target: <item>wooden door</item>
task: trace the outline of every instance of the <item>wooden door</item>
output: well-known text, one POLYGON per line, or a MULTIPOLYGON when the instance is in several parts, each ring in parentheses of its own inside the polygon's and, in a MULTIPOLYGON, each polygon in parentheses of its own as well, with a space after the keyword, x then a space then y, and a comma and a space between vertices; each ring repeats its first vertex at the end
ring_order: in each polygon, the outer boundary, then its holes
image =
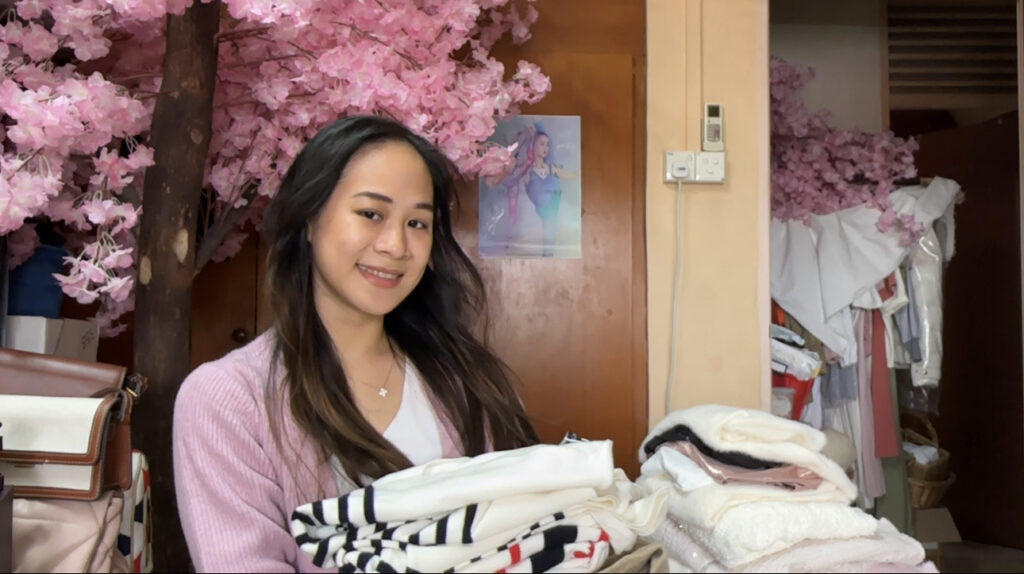
MULTIPOLYGON (((537 0, 540 16, 526 45, 499 44, 494 52, 512 71, 520 58, 537 63, 552 81, 553 89, 539 104, 522 108, 524 114, 581 116, 582 259, 502 259, 478 257, 476 181, 469 182, 460 195, 462 210, 456 222, 457 238, 481 270, 487 288, 491 311, 490 341, 501 358, 506 361, 519 379, 526 408, 544 442, 557 442, 570 430, 590 439, 612 438, 616 463, 635 479, 639 469, 636 454, 647 428, 646 270, 644 246, 644 100, 645 4, 643 0, 537 0)), ((266 299, 261 297, 258 309, 258 331, 270 325, 266 299)), ((260 248, 258 288, 262 289, 264 250, 260 248)), ((196 329, 196 336, 215 336, 223 343, 223 335, 196 329)))
POLYGON ((616 464, 635 477, 638 472, 637 452, 647 426, 646 271, 644 255, 644 49, 644 2, 640 0, 543 0, 536 2, 540 16, 530 41, 522 47, 501 46, 497 52, 508 68, 521 58, 537 63, 552 81, 553 89, 539 104, 522 108, 523 114, 578 115, 581 121, 582 255, 581 259, 520 259, 480 258, 477 254, 477 194, 474 186, 464 198, 458 229, 459 239, 481 269, 491 302, 492 340, 497 351, 520 378, 527 410, 544 442, 558 442, 569 430, 591 439, 613 439, 616 464))
MULTIPOLYGON (((475 185, 467 189, 457 232, 462 243, 481 268, 491 298, 493 343, 499 355, 508 362, 521 381, 526 408, 545 442, 557 442, 569 430, 588 438, 614 440, 615 462, 634 478, 638 473, 636 454, 647 428, 646 266, 644 256, 644 100, 645 0, 536 0, 540 17, 533 29, 533 37, 524 47, 501 45, 496 51, 511 71, 520 58, 538 63, 553 82, 553 90, 540 104, 522 109, 522 113, 580 115, 582 138, 582 258, 577 260, 477 259, 475 185)), ((265 248, 251 237, 238 255, 224 262, 208 265, 196 278, 193 300, 191 362, 193 367, 238 348, 269 325, 268 303, 263 296, 265 248)), ((177 516, 170 473, 153 477, 154 532, 163 533, 158 563, 173 563, 187 551, 177 531, 177 516)), ((100 360, 131 366, 131 330, 100 345, 100 360)), ((147 453, 155 468, 170 469, 170 449, 147 453)))
POLYGON ((192 369, 202 363, 216 359, 247 343, 257 334, 257 306, 261 276, 257 273, 260 266, 258 259, 263 255, 257 234, 250 234, 238 254, 227 260, 208 263, 197 276, 194 283, 190 357, 192 369))
MULTIPOLYGON (((634 477, 638 474, 637 451, 647 429, 646 269, 644 255, 644 29, 644 0, 537 0, 540 15, 529 42, 521 47, 501 43, 494 51, 510 71, 521 58, 538 64, 551 79, 554 89, 539 104, 522 108, 524 114, 577 115, 581 116, 582 259, 501 259, 477 257, 477 182, 468 182, 460 197, 463 210, 457 219, 456 234, 481 271, 491 300, 491 343, 519 378, 526 408, 545 442, 557 442, 570 430, 590 439, 613 439, 616 464, 634 477)), ((268 302, 260 295, 254 304, 238 286, 254 264, 258 270, 251 289, 262 294, 264 247, 242 252, 234 266, 205 270, 199 279, 204 293, 196 295, 193 335, 193 362, 219 356, 234 346, 232 333, 251 324, 258 332, 269 326, 268 302)))
POLYGON ((1024 435, 1024 371, 1022 367, 1021 250, 1017 111, 980 124, 918 135, 920 148, 915 157, 921 175, 949 177, 960 183, 966 199, 955 211, 955 254, 945 272, 943 300, 943 355, 939 410, 935 423, 941 446, 950 451, 950 467, 958 478, 944 499, 964 540, 1024 549, 1024 482, 1024 450, 1021 446, 1024 435))

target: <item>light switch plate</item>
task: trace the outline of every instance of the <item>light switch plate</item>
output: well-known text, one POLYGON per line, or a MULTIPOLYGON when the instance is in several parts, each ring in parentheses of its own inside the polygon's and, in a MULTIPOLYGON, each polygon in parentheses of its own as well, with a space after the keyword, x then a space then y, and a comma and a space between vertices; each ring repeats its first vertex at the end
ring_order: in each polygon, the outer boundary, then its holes
POLYGON ((725 176, 725 152, 697 152, 696 165, 695 181, 699 183, 723 183, 725 176))

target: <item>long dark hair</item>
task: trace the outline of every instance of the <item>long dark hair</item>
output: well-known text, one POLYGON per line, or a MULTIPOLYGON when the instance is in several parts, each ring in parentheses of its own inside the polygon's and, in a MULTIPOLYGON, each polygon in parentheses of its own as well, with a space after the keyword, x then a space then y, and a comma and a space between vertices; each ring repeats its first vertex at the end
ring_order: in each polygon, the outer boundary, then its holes
POLYGON ((454 239, 451 212, 457 205, 454 166, 435 146, 395 121, 375 116, 354 116, 337 120, 317 133, 297 156, 265 213, 264 229, 267 246, 267 282, 272 304, 275 339, 272 364, 284 366, 283 385, 296 424, 316 440, 325 456, 336 455, 350 478, 358 484, 362 476, 373 478, 411 466, 411 462, 368 423, 355 405, 343 369, 330 338, 314 306, 312 250, 305 234, 309 223, 320 213, 354 154, 364 146, 390 141, 409 143, 424 160, 432 177, 434 210, 433 241, 428 267, 412 293, 384 318, 384 331, 416 367, 460 437, 465 455, 484 453, 488 436, 495 450, 521 447, 539 442, 511 382, 508 368, 474 333, 472 327, 486 310, 486 295, 479 272, 454 239))

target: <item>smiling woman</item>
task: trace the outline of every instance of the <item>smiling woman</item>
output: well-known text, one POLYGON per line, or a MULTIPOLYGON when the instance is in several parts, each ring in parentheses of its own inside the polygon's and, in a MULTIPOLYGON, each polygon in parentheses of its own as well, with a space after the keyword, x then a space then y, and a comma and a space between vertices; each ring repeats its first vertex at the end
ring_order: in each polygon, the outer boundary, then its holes
MULTIPOLYGON (((366 146, 353 156, 323 209, 310 224, 308 233, 314 256, 313 292, 317 310, 333 337, 351 338, 351 331, 344 327, 372 322, 393 309, 413 291, 425 272, 432 247, 433 189, 431 174, 420 154, 405 141, 387 141, 366 146)), ((343 349, 348 345, 335 338, 335 347, 343 349)))
POLYGON ((503 363, 468 328, 486 307, 481 276, 454 239, 451 226, 455 168, 433 145, 395 122, 371 115, 342 119, 321 130, 299 154, 265 214, 269 286, 274 326, 247 346, 197 368, 183 384, 176 399, 174 417, 175 486, 183 528, 197 571, 313 571, 312 562, 300 555, 287 527, 292 511, 301 504, 343 494, 388 473, 432 460, 527 446, 538 441, 503 363))

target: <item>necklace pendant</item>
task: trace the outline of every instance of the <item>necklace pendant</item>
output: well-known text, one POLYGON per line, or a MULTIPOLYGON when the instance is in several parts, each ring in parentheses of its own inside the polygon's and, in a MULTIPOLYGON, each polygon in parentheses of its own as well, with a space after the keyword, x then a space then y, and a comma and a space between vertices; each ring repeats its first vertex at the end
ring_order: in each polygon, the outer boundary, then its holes
POLYGON ((388 394, 388 390, 386 388, 382 387, 381 387, 378 392, 379 396, 385 399, 388 394))

